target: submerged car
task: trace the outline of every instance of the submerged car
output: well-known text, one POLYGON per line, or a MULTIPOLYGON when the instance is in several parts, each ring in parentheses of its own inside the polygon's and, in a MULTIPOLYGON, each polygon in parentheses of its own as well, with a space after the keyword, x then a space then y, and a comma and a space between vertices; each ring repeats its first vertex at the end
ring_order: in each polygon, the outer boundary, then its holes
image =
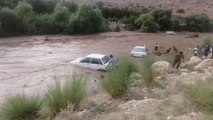
POLYGON ((101 71, 106 71, 113 67, 117 64, 118 64, 115 57, 109 56, 101 54, 90 54, 83 58, 79 58, 71 62, 72 65, 75 65, 80 67, 93 69, 101 71))
POLYGON ((148 52, 149 50, 144 46, 135 46, 132 50, 130 54, 132 57, 136 57, 143 58, 148 56, 148 52))

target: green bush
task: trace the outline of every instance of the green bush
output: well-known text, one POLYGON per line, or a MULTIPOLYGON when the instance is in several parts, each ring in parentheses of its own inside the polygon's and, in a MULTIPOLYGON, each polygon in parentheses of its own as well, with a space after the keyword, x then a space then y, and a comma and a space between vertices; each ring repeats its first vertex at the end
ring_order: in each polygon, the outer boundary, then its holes
POLYGON ((151 11, 151 15, 153 16, 155 21, 159 24, 160 28, 160 30, 167 30, 171 29, 172 23, 171 18, 172 14, 172 10, 168 9, 156 8, 158 9, 153 9, 155 10, 151 11))
POLYGON ((67 26, 69 22, 70 14, 70 13, 67 7, 60 5, 62 4, 57 4, 52 15, 52 20, 53 18, 52 25, 56 32, 57 33, 63 32, 67 26))
POLYGON ((25 33, 31 33, 29 32, 34 31, 34 29, 32 25, 32 20, 34 17, 35 16, 32 10, 33 10, 32 6, 26 2, 19 2, 15 8, 14 10, 17 14, 22 20, 24 24, 25 28, 25 33))
POLYGON ((186 85, 183 90, 184 90, 184 94, 186 97, 187 98, 195 105, 201 110, 212 114, 213 112, 213 94, 212 96, 213 90, 213 80, 211 77, 211 79, 204 81, 199 81, 195 84, 190 85, 186 85))
POLYGON ((175 57, 176 53, 173 51, 168 52, 170 53, 164 54, 162 57, 164 58, 162 59, 170 63, 171 64, 173 64, 175 57))
POLYGON ((109 73, 106 78, 103 82, 102 85, 103 85, 103 89, 114 98, 118 98, 122 96, 128 89, 128 88, 130 81, 130 76, 132 72, 136 70, 136 69, 135 65, 130 61, 128 60, 125 60, 121 61, 121 62, 118 67, 109 71, 109 73))
POLYGON ((211 37, 207 37, 209 38, 204 39, 202 45, 202 47, 206 47, 207 45, 211 46, 213 43, 213 38, 211 37))
POLYGON ((124 16, 120 21, 123 23, 127 25, 127 29, 131 31, 136 30, 134 29, 138 29, 137 28, 135 24, 135 20, 139 17, 137 16, 131 15, 128 17, 124 16))
POLYGON ((78 4, 77 4, 74 2, 65 2, 60 4, 62 4, 62 5, 68 8, 71 13, 75 13, 78 9, 78 4))
POLYGON ((21 18, 21 17, 18 16, 14 11, 14 10, 7 8, 2 8, 0 12, 0 20, 1 26, 4 32, 5 31, 7 33, 14 33, 12 34, 22 33, 24 32, 26 27, 25 26, 21 18))
POLYGON ((186 27, 187 23, 185 18, 181 16, 174 16, 172 19, 172 29, 175 31, 183 31, 186 27))
POLYGON ((34 33, 39 34, 51 34, 56 33, 56 31, 52 25, 53 23, 52 15, 46 14, 42 15, 37 15, 33 21, 32 23, 35 29, 34 33))
POLYGON ((33 11, 37 12, 35 13, 43 14, 48 13, 52 13, 57 3, 57 0, 28 0, 31 5, 32 5, 33 9, 33 11))
POLYGON ((135 25, 138 26, 136 27, 140 29, 140 31, 145 32, 157 32, 159 29, 159 25, 155 22, 154 17, 153 17, 149 14, 145 14, 140 16, 139 17, 139 18, 135 20, 135 25))
POLYGON ((41 107, 41 103, 38 97, 28 97, 22 94, 16 94, 18 95, 11 96, 6 99, 3 104, 0 110, 0 119, 5 120, 29 120, 34 118, 37 117, 37 114, 41 107))
POLYGON ((80 7, 77 12, 74 16, 71 16, 69 26, 68 32, 71 33, 86 33, 84 34, 93 33, 102 32, 107 30, 106 26, 107 26, 102 16, 101 10, 97 8, 93 8, 90 6, 84 5, 80 7))
POLYGON ((56 82, 56 84, 48 93, 44 100, 44 104, 42 109, 40 113, 41 113, 42 116, 47 117, 53 117, 59 112, 63 109, 65 109, 71 105, 72 105, 74 110, 78 109, 80 104, 86 96, 86 83, 84 79, 85 78, 80 75, 75 74, 71 77, 69 76, 67 81, 62 85, 58 82, 56 82))
POLYGON ((16 6, 18 2, 23 1, 21 0, 0 0, 0 7, 6 7, 11 8, 15 8, 15 6, 16 6))
POLYGON ((142 74, 142 85, 143 85, 148 88, 155 86, 156 84, 154 80, 155 74, 152 68, 153 63, 155 62, 154 58, 150 57, 148 57, 143 60, 141 70, 140 70, 142 74))
POLYGON ((209 15, 203 14, 199 15, 191 15, 187 17, 186 18, 187 24, 186 29, 187 31, 200 32, 208 32, 212 29, 210 28, 211 26, 211 21, 209 17, 207 16, 209 15))

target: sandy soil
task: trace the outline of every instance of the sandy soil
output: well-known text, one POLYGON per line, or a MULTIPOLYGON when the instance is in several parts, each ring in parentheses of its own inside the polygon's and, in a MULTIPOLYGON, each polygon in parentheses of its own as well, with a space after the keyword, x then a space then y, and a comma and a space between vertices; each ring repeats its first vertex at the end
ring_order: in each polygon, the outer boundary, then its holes
MULTIPOLYGON (((44 40, 45 36, 31 36, 21 37, 1 38, 0 41, 0 101, 5 96, 9 94, 13 94, 19 92, 24 92, 31 95, 40 93, 44 93, 50 86, 55 81, 54 76, 62 76, 66 75, 71 71, 78 71, 92 78, 89 83, 92 92, 98 90, 98 86, 99 82, 95 82, 94 80, 99 79, 99 75, 106 73, 90 70, 80 69, 70 65, 70 61, 71 61, 79 57, 82 57, 90 53, 113 54, 120 57, 128 57, 131 50, 134 46, 139 45, 146 45, 151 50, 156 42, 161 46, 167 48, 172 47, 174 44, 178 49, 183 50, 186 56, 190 56, 192 53, 191 47, 192 48, 201 43, 203 39, 213 34, 208 33, 203 33, 197 38, 187 38, 185 37, 193 33, 177 33, 177 35, 171 36, 164 33, 159 33, 155 34, 149 33, 127 32, 121 32, 119 33, 104 33, 92 35, 78 36, 70 36, 60 35, 48 36, 48 41, 44 40)), ((63 80, 60 77, 59 80, 63 80)))

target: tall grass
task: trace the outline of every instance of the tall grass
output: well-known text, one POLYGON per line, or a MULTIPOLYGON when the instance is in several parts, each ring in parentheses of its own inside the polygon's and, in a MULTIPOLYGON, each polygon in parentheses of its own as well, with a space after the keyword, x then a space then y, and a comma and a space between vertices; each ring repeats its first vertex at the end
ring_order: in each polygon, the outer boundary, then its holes
POLYGON ((134 64, 129 60, 125 60, 121 61, 121 62, 118 67, 111 70, 110 71, 108 75, 104 81, 103 82, 103 86, 104 90, 110 94, 112 96, 110 97, 116 98, 120 97, 128 90, 128 86, 130 82, 130 76, 132 72, 136 70, 136 68, 134 64))
POLYGON ((43 117, 53 117, 59 112, 63 109, 65 109, 70 106, 72 106, 74 110, 78 109, 80 104, 84 99, 86 96, 86 83, 85 78, 81 75, 73 74, 72 77, 68 77, 69 81, 68 79, 63 86, 61 83, 57 82, 56 82, 55 86, 51 89, 50 90, 44 100, 44 104, 42 109, 41 112, 40 112, 43 117))
POLYGON ((142 76, 142 85, 143 85, 148 88, 153 87, 155 85, 155 81, 154 80, 155 74, 152 68, 152 66, 155 61, 153 57, 147 57, 147 59, 146 57, 142 63, 142 66, 140 72, 141 70, 142 76))
POLYGON ((205 81, 199 81, 195 84, 189 85, 184 86, 184 93, 186 97, 187 98, 195 105, 201 110, 209 113, 213 114, 213 78, 212 78, 210 79, 209 79, 205 81))
POLYGON ((41 107, 41 102, 38 97, 27 97, 26 95, 22 94, 16 94, 16 95, 8 97, 4 102, 0 110, 0 119, 3 120, 29 120, 34 118, 37 117, 37 114, 41 107))
POLYGON ((163 60, 164 60, 170 63, 171 64, 173 64, 175 57, 176 53, 172 51, 164 55, 163 56, 163 60))
POLYGON ((211 37, 207 37, 209 38, 204 39, 202 45, 202 47, 206 47, 207 45, 211 46, 213 43, 213 38, 211 37))

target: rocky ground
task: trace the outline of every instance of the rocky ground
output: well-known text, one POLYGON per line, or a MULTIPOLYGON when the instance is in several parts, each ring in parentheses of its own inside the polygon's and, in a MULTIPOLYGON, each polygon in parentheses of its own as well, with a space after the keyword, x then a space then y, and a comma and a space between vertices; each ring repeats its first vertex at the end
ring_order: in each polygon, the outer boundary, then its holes
MULTIPOLYGON (((55 118, 58 120, 62 119, 65 120, 118 120, 209 120, 213 119, 202 112, 186 98, 181 90, 183 85, 193 84, 198 81, 213 77, 213 59, 207 59, 199 62, 195 62, 200 58, 195 58, 195 57, 185 64, 189 64, 193 63, 194 70, 184 68, 177 70, 172 69, 171 65, 163 61, 157 62, 156 68, 161 66, 161 74, 156 79, 162 82, 163 79, 162 87, 146 88, 141 88, 137 83, 132 85, 130 90, 123 98, 115 100, 109 97, 106 93, 102 92, 98 92, 95 96, 89 97, 86 104, 83 110, 79 112, 73 112, 68 110, 63 112, 55 118), (89 105, 88 103, 94 103, 89 105), (162 69, 163 65, 165 67, 162 69), (164 71, 162 74, 163 69, 164 71), (203 72, 199 71, 202 70, 203 72)), ((134 74, 134 81, 140 81, 137 76, 140 76, 140 74, 134 74)))

